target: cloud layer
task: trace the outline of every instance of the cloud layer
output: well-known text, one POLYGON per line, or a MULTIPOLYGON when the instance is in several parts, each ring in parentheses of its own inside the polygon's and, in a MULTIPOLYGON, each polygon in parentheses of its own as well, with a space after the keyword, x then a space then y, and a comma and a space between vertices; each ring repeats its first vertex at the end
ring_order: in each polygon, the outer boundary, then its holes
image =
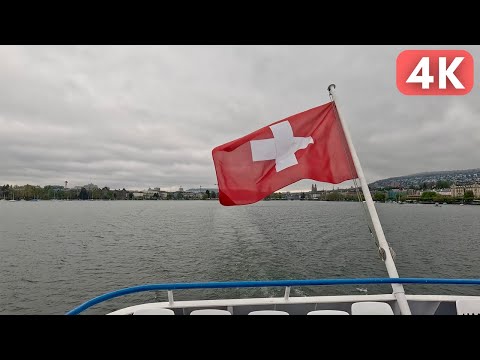
MULTIPOLYGON (((395 88, 395 59, 403 49, 466 49, 476 59, 480 58, 480 46, 0 46, 0 184, 62 184, 66 179, 72 187, 92 182, 100 186, 135 188, 158 187, 166 189, 215 186, 216 180, 211 154, 213 148, 278 120, 329 101, 326 87, 335 82, 343 116, 349 127, 368 181, 423 171, 457 169, 480 167, 480 91, 478 84, 467 96, 404 96, 395 88)), ((291 190, 308 189, 312 181, 302 181, 287 188, 291 190)))

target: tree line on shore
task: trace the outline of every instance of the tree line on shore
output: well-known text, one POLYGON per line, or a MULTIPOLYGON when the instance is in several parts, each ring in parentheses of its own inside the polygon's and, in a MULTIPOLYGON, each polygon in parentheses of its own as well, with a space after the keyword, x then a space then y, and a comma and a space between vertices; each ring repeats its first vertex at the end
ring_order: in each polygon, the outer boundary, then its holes
MULTIPOLYGON (((431 203, 434 202, 443 203, 472 202, 474 199, 474 195, 473 191, 469 190, 464 192, 464 196, 460 198, 455 198, 451 196, 446 196, 433 191, 426 191, 421 194, 419 199, 416 199, 415 201, 431 203)), ((375 201, 382 202, 388 201, 387 194, 384 192, 376 192, 373 194, 373 198, 375 201)), ((400 194, 395 198, 390 200, 392 200, 404 202, 409 201, 407 194, 400 194)))
MULTIPOLYGON (((86 189, 86 187, 71 189, 66 189, 62 187, 48 186, 43 187, 31 185, 17 186, 7 184, 0 187, 0 199, 31 200, 121 200, 135 200, 134 192, 124 189, 111 189, 107 187, 86 189)), ((192 198, 182 191, 170 192, 166 194, 165 200, 188 200, 192 198)), ((194 199, 217 199, 217 194, 213 191, 207 190, 194 199)), ((152 195, 141 198, 145 200, 161 200, 159 192, 156 192, 152 195)))
MULTIPOLYGON (((23 186, 11 185, 7 184, 0 187, 0 199, 49 200, 87 200, 91 199, 98 200, 135 200, 134 193, 125 189, 113 190, 107 187, 87 189, 86 187, 71 189, 66 189, 62 187, 48 186, 41 187, 27 184, 23 186)), ((474 201, 474 193, 470 190, 465 191, 464 196, 460 198, 442 195, 434 191, 423 191, 419 198, 414 200, 410 199, 405 192, 398 192, 394 198, 388 197, 387 189, 377 190, 372 191, 372 196, 373 200, 378 202, 395 201, 402 202, 413 201, 429 203, 435 202, 442 203, 469 203, 474 201)), ((294 194, 278 192, 267 196, 264 200, 313 200, 336 201, 364 201, 363 193, 355 193, 336 190, 323 192, 315 197, 309 192, 303 192, 294 194)), ((193 199, 217 199, 217 194, 213 191, 206 190, 205 193, 199 195, 192 198, 180 191, 167 193, 165 199, 170 200, 193 199)), ((161 199, 159 193, 156 193, 144 199, 157 200, 161 199)), ((436 184, 439 185, 449 185, 447 184, 436 184)))

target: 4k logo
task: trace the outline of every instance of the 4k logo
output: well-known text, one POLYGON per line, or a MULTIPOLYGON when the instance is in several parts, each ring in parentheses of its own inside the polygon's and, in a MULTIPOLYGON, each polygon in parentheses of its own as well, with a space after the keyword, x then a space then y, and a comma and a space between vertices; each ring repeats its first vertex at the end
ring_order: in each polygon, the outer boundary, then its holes
POLYGON ((397 87, 404 95, 464 95, 470 92, 473 87, 474 81, 474 63, 472 55, 464 50, 405 50, 398 55, 396 66, 396 79, 397 87))

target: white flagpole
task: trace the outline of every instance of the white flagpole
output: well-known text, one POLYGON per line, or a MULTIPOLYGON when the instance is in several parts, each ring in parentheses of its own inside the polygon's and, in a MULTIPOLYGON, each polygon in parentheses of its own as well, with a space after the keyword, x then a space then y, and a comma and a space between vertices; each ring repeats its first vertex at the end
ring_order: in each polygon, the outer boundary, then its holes
MULTIPOLYGON (((335 91, 335 85, 331 84, 328 88, 329 93, 335 103, 337 114, 344 132, 345 136, 360 183, 362 190, 378 241, 380 248, 383 249, 385 259, 384 260, 385 265, 390 278, 398 278, 399 276, 386 239, 372 198, 357 154, 353 144, 347 127, 340 114, 338 102, 335 91)), ((392 284, 393 293, 399 306, 400 311, 402 315, 412 315, 407 301, 405 295, 404 289, 402 284, 392 284)))

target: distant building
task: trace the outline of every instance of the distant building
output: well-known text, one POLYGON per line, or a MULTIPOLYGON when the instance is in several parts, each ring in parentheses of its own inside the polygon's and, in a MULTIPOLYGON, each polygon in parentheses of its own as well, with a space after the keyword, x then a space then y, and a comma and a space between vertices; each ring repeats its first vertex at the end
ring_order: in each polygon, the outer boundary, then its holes
POLYGON ((465 190, 464 186, 458 186, 454 184, 451 188, 451 193, 452 197, 457 198, 463 198, 464 196, 465 190))
POLYGON ((55 192, 61 191, 65 189, 64 186, 58 185, 48 185, 44 187, 47 188, 48 188, 55 192))
POLYGON ((113 190, 113 195, 114 199, 119 200, 124 200, 128 198, 128 191, 124 189, 120 190, 113 190))
POLYGON ((386 194, 388 200, 389 199, 394 200, 398 200, 399 198, 400 197, 405 195, 406 197, 406 192, 403 191, 397 188, 389 190, 388 190, 386 194))
POLYGON ((133 193, 133 198, 136 199, 143 199, 144 197, 144 193, 142 192, 133 192, 132 195, 133 193))
POLYGON ((91 183, 83 186, 83 187, 88 191, 96 190, 100 188, 96 185, 91 183))
POLYGON ((480 198, 480 184, 472 184, 470 185, 466 185, 465 187, 465 191, 472 191, 474 195, 474 198, 480 198))
POLYGON ((317 193, 312 193, 311 196, 312 199, 317 200, 321 199, 322 195, 320 193, 316 192, 317 193))
POLYGON ((157 197, 159 197, 159 190, 157 190, 149 188, 148 190, 144 190, 143 193, 144 198, 147 199, 151 199, 157 197))
POLYGON ((452 196, 452 191, 449 189, 438 189, 440 190, 436 190, 435 192, 440 195, 445 196, 452 196))
POLYGON ((164 191, 160 191, 158 192, 159 196, 159 199, 163 199, 163 200, 167 199, 168 192, 164 191))
POLYGON ((466 191, 472 191, 474 196, 474 198, 480 198, 480 184, 476 183, 475 184, 465 185, 458 185, 454 184, 450 189, 451 191, 451 196, 455 198, 463 198, 465 194, 466 191))
POLYGON ((189 200, 197 198, 197 194, 189 191, 185 191, 181 194, 183 195, 183 199, 189 200))
POLYGON ((406 201, 416 201, 421 200, 421 195, 419 194, 410 194, 412 195, 407 195, 406 197, 406 201))
POLYGON ((205 194, 206 190, 209 190, 210 194, 213 190, 216 193, 218 193, 218 188, 205 188, 201 187, 203 188, 193 188, 186 190, 187 192, 198 193, 205 194))

